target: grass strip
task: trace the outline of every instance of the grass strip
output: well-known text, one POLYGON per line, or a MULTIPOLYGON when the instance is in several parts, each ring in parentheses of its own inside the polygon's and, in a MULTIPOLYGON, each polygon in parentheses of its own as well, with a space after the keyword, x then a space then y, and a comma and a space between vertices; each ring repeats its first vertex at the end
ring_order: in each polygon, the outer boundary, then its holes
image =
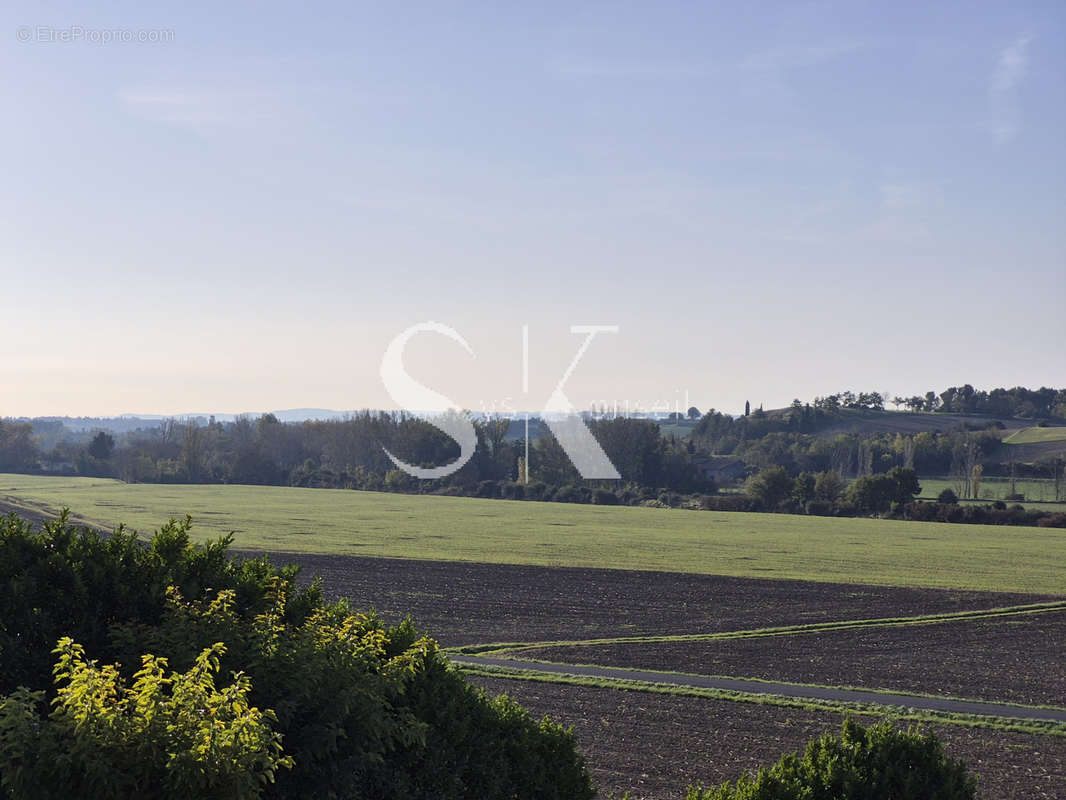
POLYGON ((957 725, 968 727, 1062 737, 1066 739, 1066 723, 980 715, 972 715, 916 709, 901 706, 881 705, 805 698, 801 699, 779 695, 752 693, 697 687, 690 687, 617 678, 597 678, 561 673, 546 673, 534 670, 465 664, 455 664, 456 668, 468 674, 517 680, 643 692, 791 708, 879 717, 888 716, 898 720, 957 725))
MULTIPOLYGON (((844 684, 829 684, 809 683, 731 675, 695 673, 644 668, 623 667, 590 663, 558 662, 541 659, 516 659, 531 665, 527 671, 557 674, 536 669, 536 665, 545 665, 556 667, 590 668, 621 673, 636 671, 661 675, 665 678, 689 678, 735 680, 758 684, 779 685, 858 692, 875 692, 919 698, 1016 707, 1022 709, 1049 710, 1059 712, 1066 712, 1066 706, 1059 706, 1040 704, 1026 704, 1009 701, 984 699, 954 695, 928 693, 904 690, 888 687, 857 686, 844 684)), ((472 665, 467 663, 462 666, 484 666, 492 669, 497 665, 472 665)), ((628 678, 619 678, 619 680, 635 680, 628 678)), ((690 687, 700 689, 706 687, 690 687)))
POLYGON ((905 617, 847 620, 700 634, 652 635, 576 640, 555 640, 535 642, 504 642, 462 646, 448 649, 448 652, 476 655, 498 655, 516 653, 526 650, 553 647, 575 647, 618 644, 683 642, 694 642, 795 635, 854 629, 932 624, 967 621, 998 617, 1066 611, 1066 601, 1049 602, 969 611, 905 617))

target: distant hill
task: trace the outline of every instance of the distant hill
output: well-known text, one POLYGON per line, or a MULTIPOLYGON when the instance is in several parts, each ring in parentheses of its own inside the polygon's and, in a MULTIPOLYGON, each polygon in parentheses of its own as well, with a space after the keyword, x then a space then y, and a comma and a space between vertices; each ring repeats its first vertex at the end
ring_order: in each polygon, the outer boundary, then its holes
MULTIPOLYGON (((1015 460, 1021 463, 1030 463, 1049 457, 1066 456, 1066 425, 1034 426, 1032 419, 1025 419, 933 412, 880 411, 865 409, 840 409, 835 420, 811 435, 820 438, 833 438, 840 435, 852 434, 860 436, 870 436, 881 433, 911 435, 927 432, 947 432, 961 429, 976 430, 991 425, 1002 426, 1003 449, 995 457, 1005 460, 1015 460)), ((766 413, 769 417, 786 415, 790 409, 776 409, 766 413)))
POLYGON ((1066 440, 1066 426, 1055 426, 1041 427, 1028 427, 1017 431, 1004 439, 1004 443, 1010 445, 1017 445, 1040 444, 1066 440))
MULTIPOLYGON (((299 408, 297 409, 278 410, 270 412, 281 422, 298 422, 311 420, 341 419, 347 414, 357 413, 353 411, 343 411, 319 408, 299 408)), ((257 417, 263 414, 257 413, 252 415, 257 417)))
POLYGON ((149 414, 124 414, 114 417, 74 417, 70 416, 20 417, 15 421, 38 423, 61 423, 68 431, 77 432, 104 430, 114 433, 124 433, 146 428, 155 428, 163 419, 196 420, 205 425, 211 417, 220 422, 231 422, 239 416, 257 418, 266 413, 271 413, 283 422, 300 422, 308 420, 320 420, 339 419, 353 412, 319 408, 300 408, 267 412, 221 413, 186 413, 169 415, 149 414))
MULTIPOLYGON (((995 423, 1001 424, 1006 431, 1020 430, 1030 425, 1032 421, 976 415, 968 415, 934 412, 879 411, 864 409, 841 409, 837 412, 839 419, 817 432, 816 436, 830 438, 843 434, 870 435, 880 433, 918 434, 924 432, 946 432, 964 427, 979 428, 995 423)), ((781 409, 770 413, 787 413, 788 409, 781 409)))
POLYGON ((1003 440, 1004 451, 1007 458, 1024 463, 1029 463, 1043 459, 1057 457, 1066 457, 1066 426, 1050 426, 1046 427, 1028 427, 1014 432, 1003 440))

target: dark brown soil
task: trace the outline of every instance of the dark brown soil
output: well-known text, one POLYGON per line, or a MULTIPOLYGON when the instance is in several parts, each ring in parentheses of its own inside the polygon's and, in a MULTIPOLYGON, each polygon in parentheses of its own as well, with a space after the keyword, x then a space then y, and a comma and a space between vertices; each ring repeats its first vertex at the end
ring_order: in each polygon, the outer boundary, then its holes
POLYGON ((305 579, 320 574, 330 595, 350 597, 357 608, 374 607, 390 621, 410 613, 421 628, 447 646, 504 641, 516 642, 625 636, 643 634, 689 634, 846 619, 904 616, 1011 605, 1047 598, 1028 595, 839 584, 600 569, 538 567, 339 556, 287 555, 278 559, 301 563, 305 579))
POLYGON ((865 628, 842 631, 721 641, 648 643, 545 648, 522 652, 523 657, 564 662, 759 678, 778 681, 856 686, 1029 704, 1066 705, 1066 611, 928 625, 865 628))
MULTIPOLYGON (((329 595, 350 597, 356 609, 375 607, 390 622, 410 613, 421 628, 447 646, 498 641, 535 641, 649 634, 686 634, 847 619, 891 617, 995 607, 1042 600, 1043 596, 902 588, 595 569, 553 568, 334 556, 284 556, 278 561, 296 561, 304 567, 303 578, 322 575, 329 595)), ((698 698, 477 677, 476 682, 495 692, 508 692, 538 716, 546 713, 575 729, 578 742, 605 794, 633 790, 633 798, 683 798, 686 784, 700 780, 708 784, 736 777, 743 769, 774 761, 784 752, 799 749, 824 730, 839 730, 840 715, 698 698)), ((939 731, 954 756, 965 759, 982 778, 983 798, 1066 798, 1066 739, 945 726, 939 731)), ((1030 643, 1004 662, 1004 686, 1022 667, 1030 643)), ((745 668, 709 670, 755 677, 759 664, 745 660, 745 668)), ((822 653, 823 670, 813 682, 835 682, 825 676, 838 652, 822 653)), ((956 650, 965 662, 971 655, 962 646, 956 650)), ((917 627, 900 635, 922 635, 917 627)), ((921 691, 937 691, 924 682, 921 691)))
MULTIPOLYGON (((1041 596, 767 580, 648 572, 497 565, 310 555, 294 557, 304 568, 303 577, 321 574, 330 595, 350 597, 357 608, 374 607, 392 622, 409 612, 420 626, 446 646, 499 641, 523 641, 710 632, 847 619, 892 617, 1004 606, 1047 599, 1041 596)), ((803 748, 810 738, 840 727, 840 715, 706 699, 478 677, 475 681, 496 693, 506 691, 539 717, 546 713, 575 729, 579 744, 606 798, 632 790, 634 798, 683 798, 686 785, 698 781, 709 784, 735 778, 742 770, 773 762, 784 752, 803 748)), ((963 759, 982 777, 982 798, 1066 798, 1066 739, 946 726, 940 731, 952 754, 963 759)), ((742 669, 713 671, 755 676, 757 668, 742 669)))
MULTIPOLYGON (((630 791, 634 800, 683 800, 686 786, 698 782, 709 785, 735 779, 743 770, 774 762, 785 752, 802 750, 808 740, 828 731, 839 732, 842 716, 838 714, 690 697, 472 676, 472 681, 493 693, 508 693, 538 717, 545 714, 574 729, 579 746, 604 798, 630 791)), ((962 759, 979 778, 979 796, 985 800, 1033 800, 1037 798, 1066 799, 1066 739, 947 725, 933 726, 951 756, 962 759)))

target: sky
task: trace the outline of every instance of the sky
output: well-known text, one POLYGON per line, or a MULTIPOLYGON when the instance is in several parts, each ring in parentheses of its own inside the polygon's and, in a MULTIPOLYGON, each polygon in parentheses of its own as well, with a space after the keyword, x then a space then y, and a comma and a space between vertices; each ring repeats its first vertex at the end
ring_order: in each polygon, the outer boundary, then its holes
POLYGON ((572 326, 617 326, 591 340, 562 388, 574 407, 742 409, 745 401, 771 408, 845 389, 909 395, 968 382, 978 387, 1066 385, 1066 11, 1062 2, 810 2, 806 3, 112 3, 14 2, 0 9, 0 315, 0 416, 218 413, 306 407, 399 408, 380 376, 389 343, 417 324, 438 324, 410 337, 401 358, 408 375, 462 407, 488 411, 542 409, 587 337, 572 326))

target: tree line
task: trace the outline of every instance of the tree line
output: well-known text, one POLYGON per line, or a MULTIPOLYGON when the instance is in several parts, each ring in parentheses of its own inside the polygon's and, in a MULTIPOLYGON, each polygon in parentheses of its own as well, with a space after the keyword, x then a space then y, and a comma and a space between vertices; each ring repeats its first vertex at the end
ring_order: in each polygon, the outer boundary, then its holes
POLYGON ((939 393, 930 391, 922 395, 905 398, 897 397, 893 399, 894 404, 916 411, 980 415, 996 417, 1042 420, 1066 420, 1066 389, 1055 389, 1044 387, 1034 390, 1022 387, 996 388, 989 391, 977 390, 969 383, 959 387, 951 387, 939 393))
MULTIPOLYGON (((1066 494, 1063 458, 1052 454, 1029 464, 1016 464, 995 420, 963 420, 949 432, 831 434, 853 409, 880 410, 886 401, 882 393, 845 391, 768 413, 759 408, 737 417, 712 409, 701 416, 694 407, 687 416, 700 419, 682 440, 647 418, 587 418, 588 426, 622 476, 622 481, 583 481, 563 449, 542 424, 535 424, 528 454, 520 425, 504 417, 471 417, 477 443, 470 461, 450 476, 436 481, 419 481, 396 467, 385 450, 407 463, 427 468, 449 463, 460 456, 457 443, 432 424, 403 413, 363 411, 339 419, 284 423, 271 414, 224 422, 213 419, 167 419, 136 430, 72 432, 56 420, 0 421, 0 471, 117 477, 128 482, 261 484, 415 492, 603 504, 730 505, 728 498, 710 504, 702 498, 716 494, 713 461, 729 455, 743 463, 744 477, 776 467, 792 478, 833 472, 844 484, 902 468, 926 476, 950 476, 963 499, 977 499, 981 476, 1044 477, 1055 481, 1056 495, 1066 494)), ((1018 389, 977 392, 966 386, 947 390, 936 409, 981 409, 1008 396, 1025 413, 1057 412, 1066 390, 1018 389)), ((760 503, 767 510, 779 510, 776 504, 760 503)))
MULTIPOLYGON (((113 477, 129 482, 261 484, 404 491, 431 490, 497 496, 505 486, 519 483, 542 495, 551 487, 574 487, 576 492, 619 487, 602 483, 586 485, 552 435, 538 435, 531 443, 528 466, 524 441, 511 434, 512 421, 501 417, 471 419, 477 438, 474 454, 464 466, 451 475, 433 482, 418 481, 396 467, 386 450, 407 464, 428 467, 451 463, 461 454, 457 443, 432 424, 407 414, 365 411, 337 420, 282 423, 271 413, 257 418, 239 417, 231 422, 166 419, 154 426, 114 436, 102 430, 88 438, 59 440, 50 452, 44 454, 36 444, 32 423, 0 422, 0 470, 78 474, 113 477)), ((714 491, 713 482, 705 478, 694 462, 694 450, 647 419, 619 417, 612 419, 589 419, 587 424, 621 475, 623 486, 654 488, 686 493, 714 491)))

